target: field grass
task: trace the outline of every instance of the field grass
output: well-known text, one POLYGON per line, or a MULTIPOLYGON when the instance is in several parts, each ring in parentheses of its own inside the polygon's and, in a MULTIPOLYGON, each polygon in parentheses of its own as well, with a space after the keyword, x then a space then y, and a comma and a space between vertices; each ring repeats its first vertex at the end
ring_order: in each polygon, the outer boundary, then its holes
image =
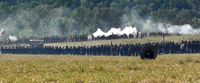
POLYGON ((158 56, 156 60, 142 60, 138 57, 134 57, 112 56, 82 56, 60 55, 62 56, 54 55, 0 55, 0 82, 4 83, 11 82, 27 83, 32 82, 32 83, 39 82, 54 82, 78 83, 83 82, 88 83, 92 82, 93 83, 116 83, 120 82, 124 83, 131 82, 135 83, 142 82, 140 83, 147 82, 152 83, 165 82, 169 83, 174 82, 191 82, 200 83, 200 66, 199 68, 200 62, 200 54, 185 54, 181 55, 177 54, 178 55, 162 55, 158 56))
MULTIPOLYGON (((139 83, 137 82, 144 83, 148 82, 150 83, 165 82, 169 83, 174 82, 191 82, 200 83, 200 54, 184 54, 166 55, 162 55, 158 56, 156 60, 142 60, 138 57, 109 56, 86 56, 56 55, 10 55, 0 54, 0 82, 3 83, 12 82, 22 83, 33 82, 31 83, 40 82, 51 82, 79 83, 83 82, 88 83, 120 83, 118 82, 127 83, 127 82, 134 83, 139 83)), ((112 40, 112 44, 131 44, 136 43, 157 42, 161 42, 163 37, 147 37, 149 38, 133 39, 120 39, 112 40)), ((44 44, 47 46, 51 45, 52 46, 86 46, 106 44, 111 44, 111 40, 100 40, 98 41, 74 42, 68 43, 44 44)), ((193 40, 197 39, 200 40, 200 36, 170 36, 165 38, 165 41, 172 41, 179 42, 182 40, 193 40)))
MULTIPOLYGON (((146 38, 141 38, 125 39, 118 39, 112 40, 112 44, 116 45, 123 44, 129 44, 140 43, 155 42, 162 42, 162 37, 144 37, 146 38)), ((93 45, 97 46, 95 45, 107 44, 111 44, 111 40, 100 40, 96 41, 93 41, 79 42, 63 43, 47 44, 44 45, 48 46, 89 46, 93 45)), ((165 37, 165 41, 168 41, 181 42, 181 40, 196 40, 196 39, 200 40, 200 35, 196 35, 194 36, 167 36, 165 37)))

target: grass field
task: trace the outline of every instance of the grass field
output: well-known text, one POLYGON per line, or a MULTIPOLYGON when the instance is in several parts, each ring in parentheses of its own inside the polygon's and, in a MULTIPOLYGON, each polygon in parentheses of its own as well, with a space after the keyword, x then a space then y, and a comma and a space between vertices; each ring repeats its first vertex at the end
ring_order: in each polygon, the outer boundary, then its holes
MULTIPOLYGON (((11 82, 24 83, 31 82, 33 83, 38 82, 42 82, 77 83, 85 82, 86 83, 127 83, 127 82, 134 83, 145 83, 147 82, 152 83, 165 82, 169 83, 174 82, 191 82, 200 83, 200 54, 186 54, 166 55, 162 55, 158 56, 156 60, 142 60, 138 57, 133 57, 111 56, 82 56, 60 55, 6 55, 0 54, 0 82, 3 83, 11 82)), ((112 40, 112 44, 131 44, 136 43, 157 42, 161 42, 162 37, 147 37, 149 38, 133 39, 120 39, 112 40)), ((78 42, 68 43, 46 44, 44 45, 50 46, 48 45, 55 46, 86 46, 106 44, 111 44, 111 40, 101 40, 97 41, 78 42)), ((200 36, 170 36, 165 38, 165 41, 172 41, 179 42, 182 40, 193 40, 197 39, 200 40, 200 36)))
POLYGON ((162 82, 182 82, 180 83, 187 82, 191 82, 200 83, 200 66, 199 68, 200 62, 200 54, 184 54, 182 55, 162 55, 158 56, 156 60, 142 60, 138 57, 133 57, 111 56, 78 56, 62 55, 63 56, 54 55, 0 55, 0 82, 4 83, 11 82, 17 82, 21 83, 28 82, 55 82, 78 83, 82 82, 89 83, 89 82, 96 83, 116 83, 120 82, 124 83, 131 82, 142 82, 140 83, 147 82, 153 83, 162 82))

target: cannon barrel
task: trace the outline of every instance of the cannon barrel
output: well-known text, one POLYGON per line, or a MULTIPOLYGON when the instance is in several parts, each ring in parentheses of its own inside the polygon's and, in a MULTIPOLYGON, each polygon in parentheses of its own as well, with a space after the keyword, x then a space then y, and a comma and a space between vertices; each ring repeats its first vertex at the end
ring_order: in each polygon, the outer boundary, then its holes
POLYGON ((149 45, 147 44, 143 46, 140 52, 140 55, 141 59, 144 59, 142 60, 146 59, 150 59, 155 60, 157 56, 157 50, 153 45, 149 45))

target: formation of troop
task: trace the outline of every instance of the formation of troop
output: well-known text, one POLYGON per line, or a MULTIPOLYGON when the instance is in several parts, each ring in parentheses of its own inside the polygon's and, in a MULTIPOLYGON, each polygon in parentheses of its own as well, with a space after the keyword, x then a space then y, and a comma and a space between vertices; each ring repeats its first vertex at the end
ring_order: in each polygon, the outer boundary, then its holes
POLYGON ((93 40, 104 40, 117 39, 121 39, 136 38, 151 37, 160 36, 164 36, 162 35, 169 36, 181 36, 181 34, 177 33, 170 33, 156 32, 145 33, 144 31, 144 33, 138 32, 136 34, 132 34, 126 35, 127 34, 119 35, 115 35, 103 36, 105 35, 101 36, 94 37, 91 35, 93 40))
POLYGON ((57 55, 65 54, 72 55, 95 55, 110 56, 108 55, 117 56, 139 56, 140 52, 140 51, 144 45, 149 44, 154 46, 157 50, 157 52, 159 55, 164 54, 171 54, 190 53, 199 53, 200 47, 200 41, 198 40, 195 40, 191 41, 183 41, 179 43, 171 42, 163 42, 159 43, 157 42, 153 43, 139 44, 141 43, 129 44, 112 45, 107 45, 89 46, 77 46, 79 47, 71 46, 60 47, 56 46, 57 47, 49 46, 44 46, 39 44, 37 45, 28 46, 24 47, 2 47, 1 49, 1 53, 4 54, 45 54, 52 55, 50 54, 57 55))
POLYGON ((134 34, 125 35, 127 34, 121 35, 117 35, 103 36, 99 36, 95 37, 92 35, 76 35, 60 36, 52 36, 36 37, 21 37, 17 39, 18 40, 13 42, 12 40, 8 39, 2 39, 0 40, 0 44, 16 44, 14 43, 23 44, 30 44, 30 39, 35 39, 44 40, 44 43, 59 43, 74 42, 80 42, 84 41, 97 40, 103 40, 118 39, 136 38, 140 38, 154 36, 160 36, 164 35, 166 36, 170 36, 174 35, 178 36, 181 34, 176 33, 172 34, 171 32, 171 34, 167 33, 157 32, 143 33, 137 32, 139 33, 132 35, 134 34))
POLYGON ((8 39, 4 39, 0 40, 0 44, 17 44, 15 43, 22 44, 30 44, 30 40, 32 39, 37 40, 44 40, 44 43, 59 43, 74 42, 78 42, 87 41, 88 40, 88 36, 86 35, 71 35, 67 36, 50 36, 36 37, 21 37, 17 39, 18 40, 13 42, 12 40, 8 39))
POLYGON ((57 55, 65 54, 72 55, 101 55, 110 56, 108 55, 117 56, 119 55, 124 56, 138 56, 141 48, 142 46, 140 44, 134 45, 135 44, 117 45, 105 45, 91 46, 85 47, 87 46, 77 46, 79 47, 71 46, 60 47, 56 46, 57 47, 49 46, 38 45, 40 44, 36 45, 20 47, 2 47, 1 49, 1 53, 4 54, 47 54, 52 55, 50 54, 57 55), (131 51, 134 50, 136 51, 131 51))

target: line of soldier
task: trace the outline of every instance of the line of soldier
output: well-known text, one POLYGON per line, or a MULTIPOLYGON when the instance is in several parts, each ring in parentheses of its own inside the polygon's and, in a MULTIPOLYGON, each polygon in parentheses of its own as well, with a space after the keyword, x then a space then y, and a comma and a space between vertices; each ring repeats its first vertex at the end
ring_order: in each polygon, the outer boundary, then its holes
MULTIPOLYGON (((88 47, 84 46, 80 46, 76 47, 74 46, 58 47, 48 46, 36 45, 25 47, 15 47, 17 48, 11 47, 2 47, 1 50, 2 54, 54 54, 58 55, 62 54, 77 55, 103 55, 110 56, 108 55, 116 56, 120 56, 118 55, 125 56, 138 56, 140 53, 141 48, 146 44, 135 43, 137 44, 129 44, 111 45, 101 45, 88 47)), ((200 41, 196 40, 192 41, 183 41, 180 43, 171 42, 159 43, 146 43, 152 45, 156 48, 159 55, 162 54, 171 54, 190 53, 199 53, 200 47, 200 41)))
POLYGON ((151 37, 158 36, 164 36, 162 35, 169 36, 181 36, 181 34, 177 33, 170 33, 156 32, 152 32, 148 33, 144 32, 144 33, 137 32, 136 34, 132 34, 126 35, 127 34, 121 35, 112 35, 105 37, 107 36, 102 36, 92 37, 93 40, 104 40, 117 39, 121 39, 136 38, 151 37))
MULTIPOLYGON (((157 32, 151 32, 150 31, 149 36, 164 36, 162 35, 169 36, 181 36, 183 34, 177 33, 169 33, 157 32)), ((144 33, 142 34, 146 34, 148 33, 144 33)))
POLYGON ((1 53, 4 54, 54 54, 58 55, 62 54, 77 55, 101 55, 110 56, 108 55, 119 56, 117 55, 125 56, 129 55, 130 56, 138 56, 139 54, 140 48, 141 50, 141 45, 139 44, 135 45, 130 45, 126 44, 128 45, 106 45, 92 46, 88 47, 82 46, 77 46, 79 47, 71 46, 61 47, 55 46, 57 47, 49 46, 35 45, 28 47, 30 46, 22 47, 2 47, 1 49, 1 53), (131 51, 134 50, 136 51, 131 51), (132 48, 130 47, 132 46, 132 48))
POLYGON ((87 41, 88 40, 88 36, 86 35, 71 35, 67 36, 51 36, 37 37, 22 37, 18 38, 18 40, 14 42, 9 39, 4 39, 0 40, 0 44, 17 44, 15 43, 22 44, 30 44, 30 39, 33 39, 44 40, 44 43, 58 43, 73 42, 78 42, 87 41))
POLYGON ((112 35, 106 36, 102 35, 104 36, 100 36, 94 37, 92 34, 92 40, 104 40, 117 39, 121 39, 134 38, 134 35, 130 34, 129 35, 123 34, 125 35, 112 35))
MULTIPOLYGON (((44 43, 59 43, 74 42, 78 42, 87 41, 91 39, 88 39, 88 35, 70 35, 68 36, 51 36, 35 37, 23 37, 17 38, 19 39, 15 42, 12 41, 8 39, 4 39, 0 40, 0 44, 11 44, 15 43, 24 44, 30 44, 30 39, 37 39, 44 40, 44 43)), ((106 36, 108 37, 103 36, 93 37, 91 34, 92 38, 91 40, 103 40, 118 39, 136 38, 148 37, 146 36, 149 34, 145 33, 141 33, 139 37, 139 33, 138 33, 134 35, 131 34, 127 35, 126 34, 122 35, 118 36, 120 35, 114 35, 106 36)), ((170 36, 174 35, 178 36, 181 34, 175 33, 174 34, 172 33, 168 34, 170 33, 155 32, 151 32, 150 31, 149 36, 162 36, 164 34, 166 36, 170 36)))

